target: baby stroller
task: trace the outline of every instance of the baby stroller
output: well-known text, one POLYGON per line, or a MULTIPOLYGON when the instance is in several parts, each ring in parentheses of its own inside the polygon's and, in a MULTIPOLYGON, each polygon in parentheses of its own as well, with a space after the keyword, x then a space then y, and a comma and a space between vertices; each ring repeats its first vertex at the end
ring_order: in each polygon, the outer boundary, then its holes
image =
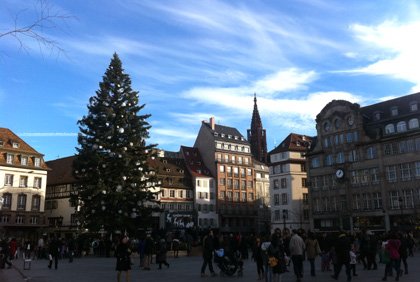
POLYGON ((235 251, 232 255, 229 255, 225 253, 224 249, 219 249, 215 251, 215 253, 214 260, 217 265, 221 271, 221 275, 233 276, 237 271, 237 276, 242 276, 243 270, 243 263, 241 257, 241 255, 239 251, 235 251))

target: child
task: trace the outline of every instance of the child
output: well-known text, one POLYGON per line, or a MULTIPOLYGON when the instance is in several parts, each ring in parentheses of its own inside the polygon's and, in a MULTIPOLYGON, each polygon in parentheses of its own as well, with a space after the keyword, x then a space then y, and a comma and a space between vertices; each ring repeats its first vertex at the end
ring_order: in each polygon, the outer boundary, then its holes
POLYGON ((352 272, 354 277, 355 276, 359 276, 356 274, 356 270, 357 258, 356 253, 354 245, 352 245, 352 247, 349 253, 350 257, 350 269, 352 272))

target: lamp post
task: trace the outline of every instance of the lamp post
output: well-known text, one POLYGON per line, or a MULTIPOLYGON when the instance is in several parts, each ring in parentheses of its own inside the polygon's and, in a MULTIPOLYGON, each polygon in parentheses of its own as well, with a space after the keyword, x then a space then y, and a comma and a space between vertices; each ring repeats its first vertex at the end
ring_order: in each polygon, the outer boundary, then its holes
POLYGON ((400 228, 402 228, 403 212, 403 198, 401 197, 398 198, 399 203, 400 213, 400 228))

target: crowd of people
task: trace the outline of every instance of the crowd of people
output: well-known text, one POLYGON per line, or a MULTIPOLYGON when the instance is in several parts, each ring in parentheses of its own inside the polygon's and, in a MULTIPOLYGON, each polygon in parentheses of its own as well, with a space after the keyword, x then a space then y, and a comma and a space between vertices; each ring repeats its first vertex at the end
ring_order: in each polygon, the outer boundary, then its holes
POLYGON ((347 281, 351 281, 352 277, 358 276, 357 265, 361 265, 364 270, 378 270, 378 263, 385 264, 385 270, 383 274, 378 274, 384 282, 391 276, 395 276, 395 280, 399 282, 400 276, 408 274, 408 265, 407 258, 413 255, 415 240, 411 232, 393 231, 378 234, 368 231, 352 234, 344 232, 316 234, 310 231, 296 230, 291 231, 276 229, 274 233, 269 236, 257 236, 254 241, 252 251, 252 256, 256 264, 258 279, 268 282, 277 282, 281 280, 281 273, 293 271, 297 282, 301 281, 304 275, 303 266, 305 259, 309 265, 309 276, 316 276, 315 266, 316 260, 319 256, 320 270, 324 272, 331 271, 331 276, 334 280, 338 280, 340 273, 344 267, 347 281), (273 256, 276 263, 272 264, 273 256))
POLYGON ((397 231, 376 234, 371 231, 365 231, 357 233, 336 232, 326 233, 317 233, 301 230, 276 229, 272 234, 247 235, 228 233, 218 233, 213 230, 209 230, 197 238, 187 233, 176 236, 171 233, 145 233, 134 239, 130 239, 126 236, 115 237, 114 240, 93 239, 89 242, 87 248, 84 241, 76 240, 72 238, 42 237, 36 242, 24 240, 9 239, 0 241, 0 266, 11 268, 13 261, 19 257, 30 259, 48 259, 48 268, 57 270, 59 259, 67 259, 71 264, 74 256, 80 256, 90 254, 109 257, 113 255, 116 259, 117 282, 120 282, 124 272, 126 281, 130 281, 130 271, 133 266, 132 253, 137 253, 139 258, 139 268, 146 271, 151 270, 152 259, 159 270, 163 266, 170 267, 167 258, 167 252, 173 252, 173 258, 178 258, 180 249, 185 250, 187 255, 191 254, 193 241, 198 242, 201 247, 203 260, 200 272, 202 277, 218 275, 213 265, 216 258, 215 252, 221 248, 227 256, 235 254, 238 261, 238 275, 242 270, 243 260, 251 259, 255 262, 257 279, 267 282, 280 282, 283 273, 290 272, 295 276, 297 282, 301 281, 304 275, 317 276, 316 270, 324 272, 331 272, 332 279, 338 280, 343 267, 347 281, 351 281, 352 277, 361 275, 360 269, 373 271, 377 270, 379 263, 385 264, 384 273, 378 273, 378 277, 385 281, 391 277, 397 281, 404 275, 409 273, 408 258, 414 255, 415 241, 413 234, 409 232, 397 231), (309 268, 304 274, 304 264, 309 268), (315 267, 318 262, 320 267, 315 267), (209 274, 205 274, 208 268, 209 274))

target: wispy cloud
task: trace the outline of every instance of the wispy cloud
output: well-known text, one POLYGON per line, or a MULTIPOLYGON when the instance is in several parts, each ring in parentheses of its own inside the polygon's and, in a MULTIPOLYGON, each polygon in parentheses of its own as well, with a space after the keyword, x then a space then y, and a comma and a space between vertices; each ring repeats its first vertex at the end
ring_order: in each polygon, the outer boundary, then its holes
POLYGON ((418 74, 418 67, 420 64, 420 42, 415 35, 420 29, 420 20, 406 23, 395 20, 389 20, 376 25, 371 25, 353 24, 350 28, 354 35, 365 47, 366 54, 357 54, 360 56, 367 57, 374 62, 367 65, 348 71, 354 73, 376 75, 383 75, 407 81, 413 84, 411 92, 420 91, 420 77, 418 74))
POLYGON ((24 137, 74 137, 78 135, 78 133, 72 132, 23 132, 18 134, 18 135, 24 137))

